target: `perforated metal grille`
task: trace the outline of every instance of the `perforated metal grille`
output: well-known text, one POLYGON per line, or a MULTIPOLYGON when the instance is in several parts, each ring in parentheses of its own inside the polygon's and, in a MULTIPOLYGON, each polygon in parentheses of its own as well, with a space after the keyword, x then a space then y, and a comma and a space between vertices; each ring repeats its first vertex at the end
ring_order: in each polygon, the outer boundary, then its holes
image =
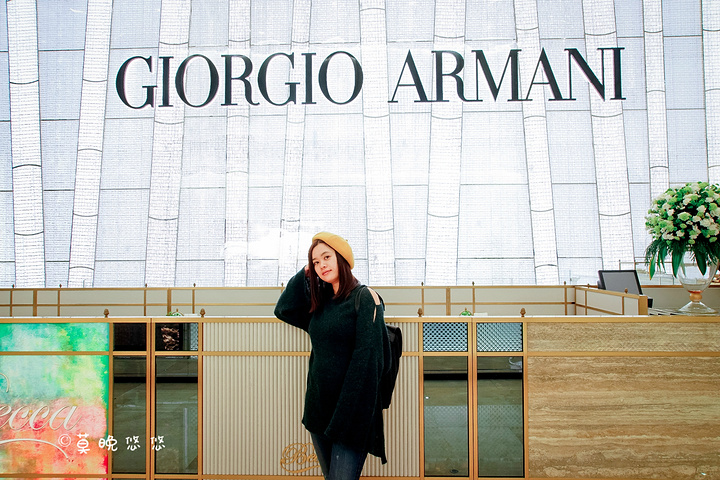
POLYGON ((507 352, 522 351, 522 323, 479 323, 477 326, 477 352, 507 352))
POLYGON ((468 346, 467 323, 425 323, 423 326, 423 351, 468 351, 468 346))

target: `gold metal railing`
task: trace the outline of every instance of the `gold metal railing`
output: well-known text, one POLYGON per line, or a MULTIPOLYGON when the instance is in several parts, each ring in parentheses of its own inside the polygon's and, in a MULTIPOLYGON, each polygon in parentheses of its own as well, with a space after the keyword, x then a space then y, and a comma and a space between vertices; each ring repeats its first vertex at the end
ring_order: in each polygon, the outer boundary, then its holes
MULTIPOLYGON (((272 316, 274 307, 283 287, 153 288, 59 288, 22 288, 0 289, 0 317, 52 317, 57 316, 76 317, 109 315, 115 317, 163 316, 170 312, 178 312, 188 315, 199 315, 203 308, 208 316, 272 316)), ((626 314, 625 305, 639 303, 639 296, 602 291, 590 286, 562 285, 556 286, 396 286, 374 287, 384 299, 387 314, 397 316, 454 316, 466 310, 474 314, 499 315, 520 315, 523 308, 526 315, 626 314), (609 299, 613 297, 621 298, 623 304, 617 308, 605 301, 595 306, 589 297, 609 299)), ((647 305, 628 309, 632 313, 647 314, 647 305)))

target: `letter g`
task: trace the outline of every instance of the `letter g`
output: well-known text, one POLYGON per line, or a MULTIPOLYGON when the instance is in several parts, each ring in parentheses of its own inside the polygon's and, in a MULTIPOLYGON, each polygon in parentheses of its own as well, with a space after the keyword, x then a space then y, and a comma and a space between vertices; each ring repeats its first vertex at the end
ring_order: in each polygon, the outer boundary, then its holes
POLYGON ((145 58, 140 56, 136 56, 130 58, 123 63, 118 72, 116 79, 116 89, 119 97, 124 104, 129 107, 135 109, 140 109, 148 105, 154 106, 154 97, 153 92, 156 87, 155 85, 151 86, 143 86, 146 91, 146 98, 145 103, 137 107, 130 105, 127 99, 125 89, 125 79, 126 71, 129 65, 133 60, 140 59, 144 59, 151 73, 152 71, 152 64, 151 66, 152 56, 145 58))

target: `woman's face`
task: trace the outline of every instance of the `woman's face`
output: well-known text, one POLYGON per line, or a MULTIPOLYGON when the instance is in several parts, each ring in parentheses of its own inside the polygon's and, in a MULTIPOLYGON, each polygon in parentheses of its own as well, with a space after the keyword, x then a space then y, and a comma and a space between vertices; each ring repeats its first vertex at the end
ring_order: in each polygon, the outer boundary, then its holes
POLYGON ((312 250, 312 257, 313 267, 319 278, 325 282, 330 283, 333 287, 334 292, 337 293, 339 286, 339 275, 337 257, 336 252, 326 244, 322 243, 318 243, 312 250))

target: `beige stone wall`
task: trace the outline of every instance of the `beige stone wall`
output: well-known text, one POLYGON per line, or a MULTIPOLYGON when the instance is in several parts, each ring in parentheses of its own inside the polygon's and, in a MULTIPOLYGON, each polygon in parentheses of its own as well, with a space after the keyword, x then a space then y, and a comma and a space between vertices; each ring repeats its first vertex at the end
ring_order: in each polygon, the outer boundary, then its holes
POLYGON ((527 391, 528 473, 531 478, 654 479, 680 480, 720 478, 720 325, 718 319, 702 321, 684 317, 683 321, 672 323, 528 323, 527 391))

